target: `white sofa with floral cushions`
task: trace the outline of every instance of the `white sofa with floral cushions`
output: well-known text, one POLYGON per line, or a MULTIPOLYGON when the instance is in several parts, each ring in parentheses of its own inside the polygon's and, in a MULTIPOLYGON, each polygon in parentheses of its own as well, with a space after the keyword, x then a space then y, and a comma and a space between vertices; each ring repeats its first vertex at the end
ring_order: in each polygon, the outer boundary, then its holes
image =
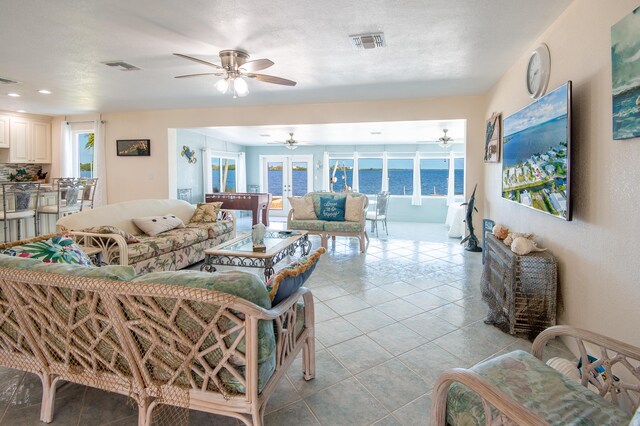
POLYGON ((111 265, 129 265, 134 267, 136 273, 159 271, 179 270, 204 259, 204 250, 215 246, 235 237, 235 217, 230 211, 220 210, 221 203, 212 203, 194 206, 182 200, 156 199, 149 199, 116 203, 60 218, 56 224, 59 231, 69 231, 81 245, 102 248, 101 261, 111 265))
POLYGON ((358 238, 361 252, 365 252, 365 238, 368 242, 368 236, 366 232, 366 212, 368 205, 368 199, 366 195, 354 192, 345 193, 311 192, 301 197, 288 197, 292 208, 288 215, 287 228, 293 230, 306 230, 310 234, 320 235, 322 247, 327 247, 328 237, 345 236, 358 238), (343 214, 338 210, 337 214, 333 205, 328 210, 323 209, 323 201, 340 201, 344 199, 343 214))

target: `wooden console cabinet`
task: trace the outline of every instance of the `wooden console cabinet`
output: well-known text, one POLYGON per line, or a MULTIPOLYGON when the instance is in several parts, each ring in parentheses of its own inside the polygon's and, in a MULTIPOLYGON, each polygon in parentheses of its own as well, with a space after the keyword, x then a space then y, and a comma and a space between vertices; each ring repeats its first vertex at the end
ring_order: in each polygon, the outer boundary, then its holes
POLYGON ((554 256, 547 252, 537 252, 522 256, 515 254, 501 241, 491 234, 487 234, 485 261, 481 283, 482 297, 489 307, 486 323, 491 323, 511 334, 524 334, 531 340, 547 327, 555 325, 556 321, 557 277, 557 262, 554 256))

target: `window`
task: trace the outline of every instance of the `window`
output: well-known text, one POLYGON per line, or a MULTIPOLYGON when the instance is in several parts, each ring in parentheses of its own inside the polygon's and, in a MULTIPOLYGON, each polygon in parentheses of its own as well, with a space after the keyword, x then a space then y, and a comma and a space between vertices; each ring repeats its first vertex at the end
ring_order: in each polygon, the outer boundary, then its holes
POLYGON ((449 160, 447 159, 420 159, 421 196, 437 195, 442 196, 447 196, 448 187, 449 160))
POLYGON ((83 178, 94 178, 94 132, 77 132, 75 135, 74 151, 73 155, 74 159, 74 172, 75 176, 83 178))
POLYGON ((333 159, 329 161, 331 177, 335 177, 337 180, 333 185, 333 190, 336 192, 340 192, 344 191, 346 185, 352 188, 353 186, 353 171, 354 159, 333 159))
POLYGON ((382 176, 383 160, 380 158, 359 158, 358 162, 359 170, 359 192, 365 194, 378 194, 382 188, 382 176))
POLYGON ((464 168, 465 158, 455 158, 454 161, 454 195, 464 195, 464 168))
POLYGON ((292 162, 292 188, 293 196, 304 196, 308 191, 308 162, 292 162))
POLYGON ((212 169, 212 192, 236 192, 237 185, 236 172, 236 161, 235 159, 220 157, 211 157, 212 169))
POLYGON ((389 191, 391 195, 413 195, 413 159, 388 159, 388 166, 389 191))

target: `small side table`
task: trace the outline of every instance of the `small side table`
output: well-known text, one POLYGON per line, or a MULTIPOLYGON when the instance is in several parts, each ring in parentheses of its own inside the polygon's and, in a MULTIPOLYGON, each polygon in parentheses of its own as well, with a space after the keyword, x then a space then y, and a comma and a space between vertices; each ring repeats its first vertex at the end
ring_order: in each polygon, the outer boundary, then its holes
POLYGON ((102 249, 96 247, 84 246, 80 246, 83 251, 89 258, 92 262, 94 266, 98 267, 106 265, 102 260, 102 249))

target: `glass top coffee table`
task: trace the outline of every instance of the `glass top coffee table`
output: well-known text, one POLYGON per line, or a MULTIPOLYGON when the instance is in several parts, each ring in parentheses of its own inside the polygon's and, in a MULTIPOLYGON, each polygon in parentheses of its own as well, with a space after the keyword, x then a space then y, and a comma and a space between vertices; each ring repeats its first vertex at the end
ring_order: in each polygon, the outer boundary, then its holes
POLYGON ((308 239, 307 231, 285 231, 267 230, 264 240, 266 251, 262 252, 253 252, 251 232, 246 233, 234 239, 204 251, 205 255, 204 263, 201 267, 201 271, 213 272, 217 271, 215 265, 264 268, 265 280, 274 274, 274 265, 286 257, 294 254, 297 249, 301 248, 303 256, 309 254, 311 247, 311 243, 308 239))

